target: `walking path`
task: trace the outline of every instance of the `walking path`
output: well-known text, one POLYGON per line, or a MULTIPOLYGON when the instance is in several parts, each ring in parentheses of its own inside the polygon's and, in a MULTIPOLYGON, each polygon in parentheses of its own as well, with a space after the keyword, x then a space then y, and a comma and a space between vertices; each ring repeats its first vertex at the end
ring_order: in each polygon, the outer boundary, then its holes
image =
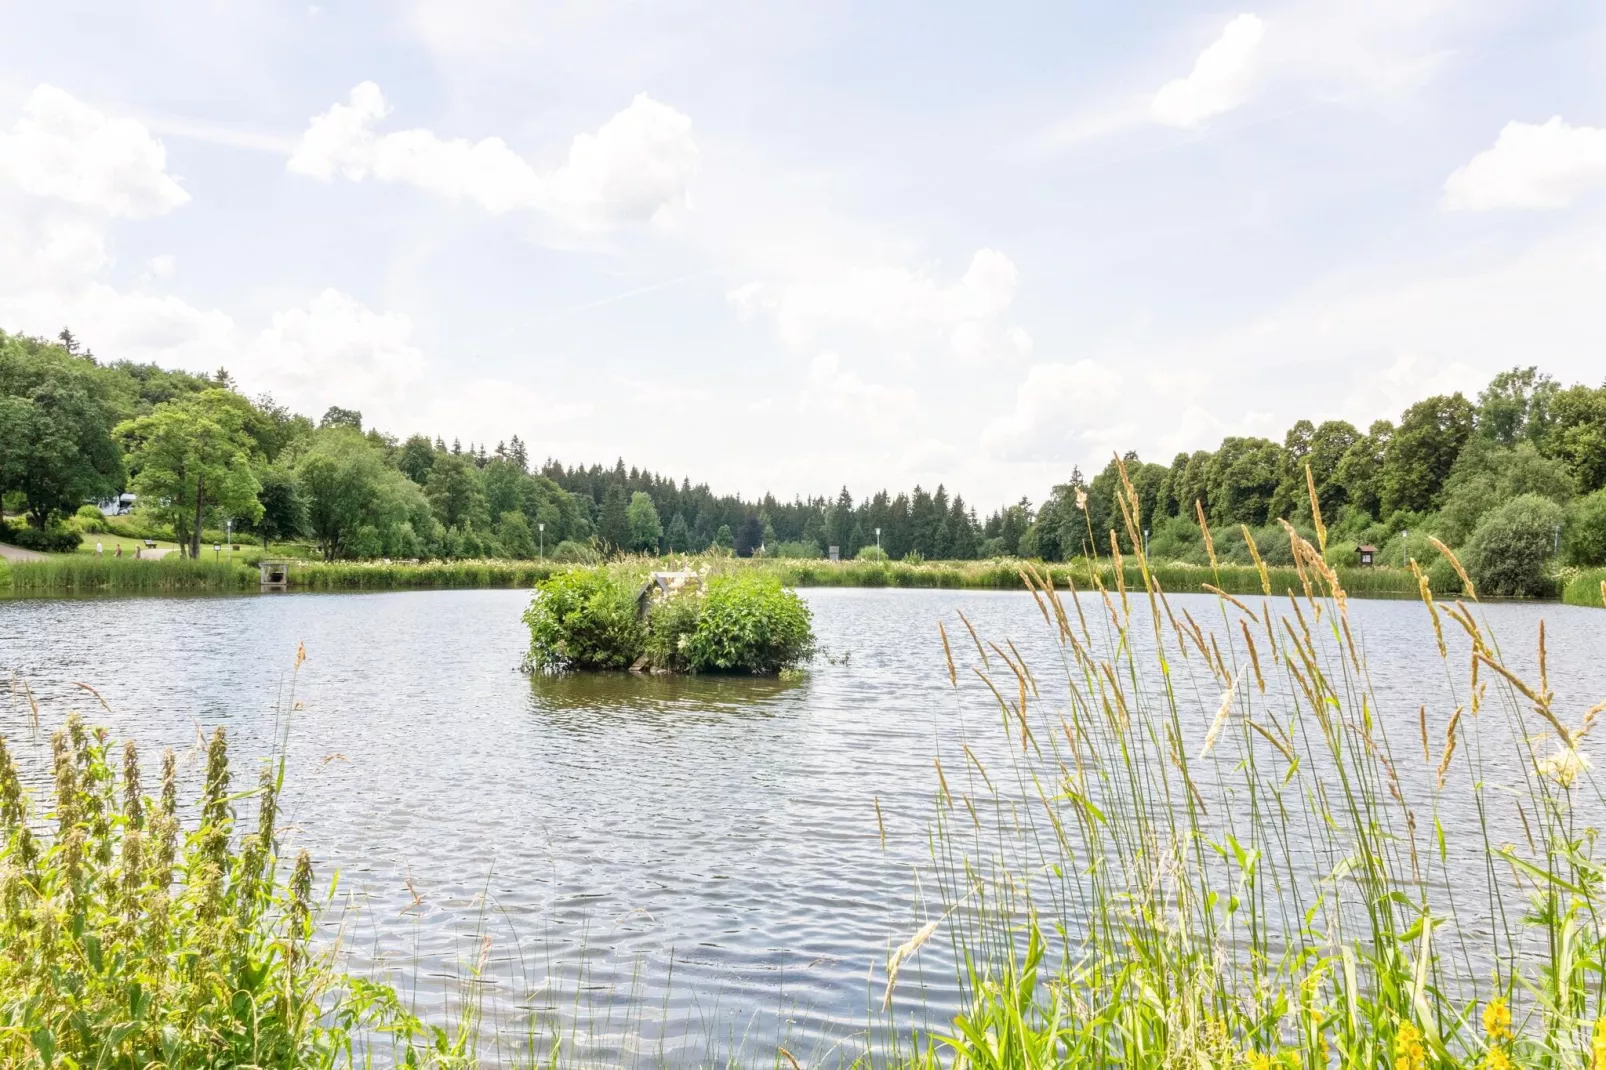
POLYGON ((0 542, 0 558, 15 561, 29 561, 46 560, 49 555, 0 542))

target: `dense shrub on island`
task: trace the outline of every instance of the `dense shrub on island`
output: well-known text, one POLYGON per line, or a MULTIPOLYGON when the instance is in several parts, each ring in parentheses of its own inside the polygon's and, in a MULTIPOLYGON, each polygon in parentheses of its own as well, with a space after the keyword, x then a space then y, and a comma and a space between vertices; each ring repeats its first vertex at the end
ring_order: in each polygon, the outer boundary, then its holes
POLYGON ((693 579, 680 590, 665 593, 636 570, 598 567, 562 572, 538 584, 524 619, 532 635, 525 668, 545 672, 588 671, 648 668, 658 672, 774 675, 798 668, 812 657, 814 647, 811 614, 803 600, 773 575, 746 571, 693 579))

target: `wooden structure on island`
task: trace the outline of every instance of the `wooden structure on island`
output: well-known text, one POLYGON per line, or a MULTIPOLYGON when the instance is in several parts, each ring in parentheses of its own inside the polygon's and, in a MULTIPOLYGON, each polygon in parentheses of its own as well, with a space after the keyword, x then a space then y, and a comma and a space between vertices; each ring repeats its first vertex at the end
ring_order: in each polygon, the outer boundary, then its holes
POLYGON ((1374 565, 1374 559, 1377 552, 1377 547, 1370 545, 1357 545, 1356 550, 1359 560, 1359 565, 1369 567, 1374 565))
POLYGON ((288 590, 289 561, 272 561, 264 560, 259 564, 260 584, 262 591, 275 590, 288 590))

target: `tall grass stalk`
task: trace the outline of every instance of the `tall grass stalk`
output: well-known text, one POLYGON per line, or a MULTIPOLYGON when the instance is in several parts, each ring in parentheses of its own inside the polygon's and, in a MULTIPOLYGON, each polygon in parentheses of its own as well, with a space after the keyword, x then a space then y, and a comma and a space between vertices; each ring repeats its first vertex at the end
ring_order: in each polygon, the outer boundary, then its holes
MULTIPOLYGON (((1442 664, 1453 705, 1400 712, 1380 707, 1350 623, 1346 590, 1315 547, 1292 531, 1294 582, 1270 574, 1252 599, 1221 593, 1209 629, 1172 605, 1162 575, 1138 554, 1110 588, 1099 575, 1079 600, 1041 568, 1021 570, 1059 651, 1062 691, 1000 647, 990 665, 976 665, 1016 759, 991 771, 947 754, 931 843, 942 896, 934 939, 950 941, 966 1005, 951 1029, 916 1034, 917 1063, 962 1067, 1556 1067, 1606 1067, 1606 945, 1595 825, 1604 803, 1582 748, 1606 705, 1564 710, 1550 690, 1542 625, 1534 674, 1517 672, 1471 605, 1439 602, 1423 583, 1425 643, 1442 664)), ((1142 529, 1135 494, 1121 502, 1130 533, 1142 529)))

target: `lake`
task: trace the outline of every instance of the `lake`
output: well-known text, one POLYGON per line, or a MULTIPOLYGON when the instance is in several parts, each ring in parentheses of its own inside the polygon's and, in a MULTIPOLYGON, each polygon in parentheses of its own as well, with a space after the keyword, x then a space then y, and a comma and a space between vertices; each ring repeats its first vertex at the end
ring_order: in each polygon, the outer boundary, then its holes
MULTIPOLYGON (((362 594, 0 600, 0 670, 15 677, 0 723, 32 783, 43 783, 49 740, 34 735, 23 683, 38 701, 47 731, 71 708, 140 744, 150 770, 163 746, 194 755, 199 730, 225 725, 242 787, 251 760, 273 752, 276 711, 286 708, 296 644, 305 643, 288 740, 287 840, 312 851, 321 884, 340 873, 328 928, 344 942, 352 970, 388 975, 427 1019, 455 1013, 464 997, 482 1001, 488 1026, 510 1044, 532 1013, 565 1021, 577 1045, 604 1058, 642 1052, 691 1057, 784 1044, 809 1066, 851 1047, 877 1017, 887 953, 926 919, 933 894, 926 834, 937 786, 934 755, 953 776, 966 742, 983 762, 1008 765, 1012 746, 991 693, 968 670, 977 654, 955 611, 962 611, 984 638, 1013 639, 1051 697, 1062 654, 1029 595, 1014 592, 807 589, 824 655, 799 682, 616 675, 546 679, 519 673, 528 591, 490 590, 362 594), (962 686, 951 689, 937 620, 946 621, 962 686), (93 685, 109 709, 74 684, 93 685)), ((1450 698, 1426 609, 1416 601, 1369 601, 1350 604, 1385 724, 1411 745, 1422 703, 1442 724, 1450 698)), ((1551 685, 1559 708, 1580 712, 1606 695, 1606 615, 1561 605, 1503 604, 1482 609, 1517 668, 1531 667, 1537 621, 1547 621, 1551 685)), ((895 1006, 899 1026, 951 1017, 957 996, 946 948, 935 940, 904 972, 895 1006)), ((1220 685, 1184 692, 1183 733, 1195 747, 1215 712, 1220 685)), ((1221 621, 1213 596, 1172 596, 1177 611, 1221 621)))

